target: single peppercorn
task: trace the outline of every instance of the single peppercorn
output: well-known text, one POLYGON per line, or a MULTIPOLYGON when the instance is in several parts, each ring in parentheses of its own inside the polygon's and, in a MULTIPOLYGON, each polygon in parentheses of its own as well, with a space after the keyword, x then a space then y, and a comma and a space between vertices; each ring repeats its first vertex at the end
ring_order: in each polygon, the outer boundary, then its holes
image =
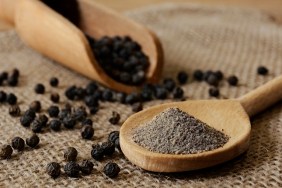
POLYGON ((94 159, 99 161, 103 159, 104 153, 104 152, 103 148, 99 145, 94 145, 92 146, 91 155, 93 159, 94 157, 94 159))
POLYGON ((115 98, 115 100, 123 104, 125 103, 126 95, 125 93, 119 92, 120 93, 116 93, 115 98))
POLYGON ((134 103, 132 106, 132 111, 134 112, 138 112, 143 110, 143 106, 142 103, 138 102, 140 103, 134 103))
POLYGON ((52 87, 57 87, 59 83, 59 81, 56 77, 52 77, 50 80, 50 82, 49 82, 52 87))
POLYGON ((115 163, 107 163, 104 168, 103 171, 105 174, 107 176, 111 178, 114 178, 119 174, 120 170, 119 166, 115 163))
POLYGON ((87 95, 91 95, 95 93, 94 92, 98 89, 98 85, 94 82, 93 81, 91 82, 87 85, 85 90, 86 90, 87 95))
POLYGON ((98 103, 98 99, 93 95, 89 95, 91 96, 87 96, 84 98, 84 102, 86 106, 90 107, 94 107, 100 105, 98 103))
POLYGON ((174 87, 175 89, 176 84, 174 80, 170 78, 166 78, 165 80, 164 78, 163 84, 165 88, 169 91, 173 91, 174 87))
POLYGON ((86 108, 83 106, 79 106, 81 107, 76 108, 73 113, 73 118, 78 121, 83 121, 87 116, 86 108))
POLYGON ((31 130, 35 133, 40 133, 42 131, 43 127, 44 127, 42 122, 38 119, 34 120, 31 124, 31 130))
POLYGON ((115 146, 114 143, 113 143, 109 141, 107 142, 105 142, 101 144, 101 146, 103 150, 104 155, 108 155, 109 156, 113 154, 115 150, 115 146))
POLYGON ((0 151, 0 158, 3 159, 7 159, 11 158, 11 156, 13 152, 13 150, 11 146, 9 145, 6 145, 2 146, 2 147, 0 151))
POLYGON ((223 73, 219 70, 214 73, 214 74, 217 78, 219 81, 223 79, 224 76, 223 73))
POLYGON ((60 99, 60 95, 57 93, 52 93, 50 97, 51 101, 55 103, 59 103, 60 99))
POLYGON ((209 95, 212 97, 218 97, 220 94, 220 92, 218 88, 213 87, 209 89, 209 95))
POLYGON ((119 131, 114 131, 110 132, 110 133, 108 137, 108 141, 113 142, 113 144, 118 137, 119 139, 119 131))
POLYGON ((9 114, 14 117, 16 117, 20 116, 21 111, 19 106, 17 105, 13 105, 15 106, 11 106, 9 109, 9 114))
POLYGON ((94 115, 99 111, 99 107, 97 106, 93 106, 95 107, 89 107, 89 110, 90 114, 94 115))
POLYGON ((24 150, 25 144, 24 140, 23 139, 19 137, 16 137, 12 139, 11 146, 15 149, 19 151, 20 151, 24 150))
POLYGON ((140 96, 136 93, 130 93, 132 94, 128 94, 125 99, 125 103, 128 104, 132 104, 139 101, 140 96))
POLYGON ((156 87, 155 96, 157 99, 166 99, 167 98, 167 94, 168 94, 166 89, 162 87, 156 87))
POLYGON ((214 74, 210 74, 207 79, 206 82, 210 85, 214 86, 218 86, 219 82, 219 80, 217 76, 213 73, 214 74))
POLYGON ((58 117, 58 115, 60 111, 58 107, 59 106, 50 106, 48 109, 48 113, 50 117, 58 117))
POLYGON ((67 88, 65 92, 65 96, 70 100, 75 100, 76 94, 76 86, 72 86, 68 88, 67 88))
POLYGON ((4 91, 0 91, 0 103, 2 103, 6 101, 7 95, 4 91))
POLYGON ((49 119, 48 118, 45 114, 41 114, 38 118, 38 119, 41 123, 43 127, 46 127, 49 119))
POLYGON ((113 92, 110 90, 109 89, 105 89, 102 94, 102 99, 106 101, 112 101, 113 99, 113 92))
POLYGON ((12 71, 11 76, 14 77, 18 78, 20 74, 20 71, 16 68, 15 67, 12 71))
POLYGON ((113 111, 112 114, 112 116, 109 120, 110 123, 114 125, 118 124, 120 120, 120 114, 115 111, 113 111))
POLYGON ((188 78, 188 74, 186 72, 182 71, 180 71, 177 76, 178 82, 181 84, 185 84, 187 82, 188 78))
POLYGON ((62 120, 67 117, 71 115, 71 110, 67 109, 62 109, 59 113, 58 117, 61 121, 62 120))
POLYGON ((117 149, 121 152, 120 144, 119 137, 116 139, 115 140, 114 144, 117 149))
POLYGON ((34 89, 37 94, 44 94, 45 92, 45 86, 42 84, 37 84, 34 89))
POLYGON ((9 75, 6 71, 5 71, 1 73, 0 76, 0 80, 4 80, 3 81, 7 80, 7 79, 9 75))
POLYGON ((268 69, 267 68, 263 66, 259 66, 257 69, 257 73, 260 75, 267 75, 268 73, 268 69))
POLYGON ((68 148, 64 150, 64 157, 66 161, 75 161, 78 154, 77 150, 73 147, 68 147, 68 148))
POLYGON ((230 78, 229 76, 227 80, 229 84, 229 85, 234 86, 236 86, 238 83, 238 78, 235 76, 230 76, 230 78))
POLYGON ((69 129, 73 129, 76 124, 76 120, 71 116, 69 116, 65 117, 62 121, 62 122, 65 128, 69 129))
POLYGON ((203 71, 199 70, 195 70, 193 74, 194 79, 198 81, 202 81, 204 76, 204 75, 203 71))
POLYGON ((34 133, 31 137, 26 139, 26 143, 29 147, 34 148, 39 144, 40 140, 40 138, 35 134, 34 133))
POLYGON ((92 126, 88 125, 84 126, 83 126, 81 130, 81 134, 82 138, 87 139, 91 139, 92 138, 94 134, 94 130, 92 126))
POLYGON ((173 98, 176 99, 181 99, 183 97, 184 93, 183 89, 179 87, 177 87, 173 90, 173 94, 172 92, 173 96, 173 98))
POLYGON ((29 106, 29 108, 33 110, 35 112, 40 112, 41 108, 41 104, 40 101, 33 101, 29 106))
POLYGON ((7 96, 6 101, 9 103, 7 104, 14 105, 17 103, 17 98, 15 94, 11 93, 10 92, 7 96))
POLYGON ((24 116, 26 116, 32 118, 32 120, 34 120, 36 116, 36 114, 34 110, 33 109, 29 109, 24 112, 24 116))
POLYGON ((21 125, 25 127, 29 127, 33 120, 33 118, 29 116, 23 115, 20 119, 20 121, 21 125))
POLYGON ((18 85, 18 77, 10 76, 7 80, 8 85, 14 87, 18 85))
POLYGON ((72 161, 68 162, 64 167, 64 170, 66 174, 70 177, 78 177, 80 171, 80 167, 76 162, 72 161))
POLYGON ((91 174, 91 173, 93 169, 94 165, 91 161, 87 160, 83 160, 80 164, 80 168, 81 172, 85 175, 87 175, 91 174))
POLYGON ((84 126, 87 125, 92 126, 93 125, 93 121, 92 120, 87 118, 88 119, 84 119, 82 122, 83 127, 84 126))
POLYGON ((61 121, 54 119, 50 121, 49 125, 50 129, 52 129, 54 131, 60 131, 61 129, 61 121))
POLYGON ((52 178, 56 178, 60 176, 61 172, 61 167, 59 163, 53 162, 51 164, 50 162, 47 166, 46 170, 48 175, 52 177, 52 178))

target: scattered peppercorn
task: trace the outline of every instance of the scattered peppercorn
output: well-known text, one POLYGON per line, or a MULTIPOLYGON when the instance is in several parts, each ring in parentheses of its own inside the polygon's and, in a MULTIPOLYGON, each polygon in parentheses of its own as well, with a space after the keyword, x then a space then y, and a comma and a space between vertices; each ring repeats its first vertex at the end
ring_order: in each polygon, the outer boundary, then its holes
POLYGON ((118 124, 120 120, 120 114, 115 111, 113 111, 112 114, 112 116, 109 120, 110 123, 114 125, 118 124))
POLYGON ((164 78, 163 84, 165 88, 169 91, 173 91, 174 87, 175 89, 176 84, 174 80, 170 78, 166 78, 165 80, 164 78))
POLYGON ((62 122, 65 128, 69 129, 73 129, 76 124, 76 120, 72 117, 70 116, 65 117, 62 121, 62 122))
POLYGON ((87 139, 91 139, 92 138, 94 134, 94 130, 92 126, 88 125, 84 126, 83 126, 81 130, 81 134, 82 138, 87 139))
POLYGON ((229 76, 227 80, 229 84, 229 85, 234 86, 236 86, 238 83, 238 78, 235 76, 230 76, 230 78, 229 76))
POLYGON ((47 166, 46 170, 48 175, 52 177, 52 178, 56 178, 60 176, 61 172, 61 167, 59 163, 53 162, 51 164, 50 162, 47 166))
POLYGON ((125 99, 125 103, 128 104, 132 104, 139 101, 139 97, 137 93, 130 93, 132 94, 128 94, 125 99))
POLYGON ((119 139, 119 137, 116 139, 115 140, 114 144, 116 148, 120 151, 121 151, 119 139))
POLYGON ((263 66, 259 66, 257 70, 257 73, 260 75, 267 75, 268 73, 268 69, 267 68, 263 66))
POLYGON ((7 95, 4 91, 0 91, 0 103, 2 103, 6 101, 7 95))
POLYGON ((95 106, 94 107, 90 107, 89 110, 92 115, 94 115, 99 111, 99 107, 95 106))
POLYGON ((45 114, 41 114, 38 118, 38 119, 41 123, 43 127, 46 127, 49 119, 48 118, 45 114))
POLYGON ((39 137, 35 134, 34 133, 31 137, 26 139, 26 143, 29 147, 34 148, 38 145, 40 141, 39 137))
POLYGON ((59 83, 59 81, 56 77, 52 77, 50 80, 50 82, 49 82, 52 87, 57 87, 59 83))
POLYGON ((87 175, 91 174, 91 173, 93 169, 94 165, 91 161, 87 160, 83 160, 80 164, 80 168, 81 172, 85 175, 87 175))
POLYGON ((93 125, 93 121, 92 120, 87 118, 88 119, 84 119, 82 122, 83 127, 84 126, 87 125, 92 126, 93 125))
POLYGON ((15 105, 17 102, 17 98, 15 94, 11 93, 9 95, 8 93, 6 100, 8 103, 8 104, 13 105, 15 105))
POLYGON ((99 145, 94 145, 92 146, 91 155, 93 159, 94 157, 94 159, 99 161, 102 160, 103 156, 104 156, 104 152, 103 148, 99 145))
POLYGON ((35 112, 40 112, 41 108, 41 104, 40 101, 33 101, 29 106, 29 108, 33 110, 35 112))
POLYGON ((64 167, 64 170, 66 174, 70 177, 78 177, 80 171, 80 167, 76 162, 72 161, 68 162, 64 167))
POLYGON ((2 81, 7 80, 8 76, 8 73, 5 71, 1 73, 0 76, 0 80, 4 80, 2 81))
POLYGON ((207 80, 206 80, 208 84, 214 86, 218 86, 219 82, 219 80, 217 76, 213 73, 214 74, 210 74, 207 78, 207 80))
POLYGON ((43 127, 44 127, 42 122, 38 119, 35 119, 31 124, 31 130, 35 133, 40 133, 42 131, 43 127))
POLYGON ((59 103, 60 99, 60 95, 57 93, 52 93, 50 97, 51 101, 55 103, 59 103))
POLYGON ((219 70, 214 73, 214 74, 217 78, 218 80, 222 80, 224 76, 222 72, 219 70))
POLYGON ((102 94, 102 99, 106 101, 112 101, 113 99, 113 92, 110 90, 109 89, 105 89, 102 94))
POLYGON ((11 77, 15 77, 18 78, 20 74, 20 71, 16 68, 15 68, 12 70, 11 77))
POLYGON ((125 93, 121 92, 117 93, 116 93, 115 97, 116 101, 117 101, 123 104, 125 103, 126 95, 125 93))
POLYGON ((209 95, 212 97, 218 97, 220 93, 218 88, 214 87, 213 87, 209 89, 209 95))
POLYGON ((158 87, 156 88, 155 97, 158 99, 166 99, 167 98, 167 94, 168 94, 166 89, 162 87, 158 87))
POLYGON ((11 146, 15 149, 19 151, 20 151, 24 150, 25 144, 24 140, 23 139, 19 137, 16 137, 12 139, 11 146))
POLYGON ((138 102, 139 103, 134 103, 132 106, 132 111, 134 112, 138 112, 143 110, 143 106, 142 103, 138 102))
POLYGON ((108 155, 109 156, 113 154, 115 150, 115 146, 114 143, 113 143, 109 141, 107 142, 103 142, 101 146, 102 150, 103 148, 103 153, 104 155, 108 155))
POLYGON ((11 158, 11 156, 13 152, 13 150, 11 146, 9 145, 6 145, 2 146, 2 147, 0 151, 0 158, 3 159, 7 159, 11 158))
POLYGON ((113 144, 118 137, 119 139, 119 131, 113 131, 109 134, 108 139, 108 141, 112 142, 113 144))
POLYGON ((52 129, 54 131, 60 131, 61 127, 61 121, 54 119, 50 121, 49 125, 50 129, 52 129))
POLYGON ((183 97, 184 93, 183 89, 179 87, 177 87, 173 90, 173 94, 172 92, 173 96, 173 98, 176 99, 181 99, 183 97))
POLYGON ((83 121, 87 116, 86 108, 83 106, 79 106, 81 107, 76 108, 73 113, 73 118, 78 121, 83 121))
POLYGON ((94 92, 98 89, 98 85, 94 82, 93 81, 91 82, 87 85, 85 90, 86 90, 87 95, 91 95, 95 93, 94 92))
POLYGON ((15 106, 11 106, 9 109, 9 114, 14 117, 16 117, 20 116, 21 111, 19 106, 17 105, 13 105, 15 106))
POLYGON ((34 120, 36 116, 36 114, 34 110, 33 109, 29 109, 25 111, 23 116, 26 116, 32 118, 32 120, 34 120))
POLYGON ((103 170, 106 176, 111 177, 109 178, 113 178, 115 177, 119 174, 120 170, 119 166, 115 163, 107 163, 104 168, 103 170))
POLYGON ((69 147, 65 150, 64 151, 64 157, 66 161, 75 161, 78 154, 77 150, 73 147, 69 147))
POLYGON ((45 86, 42 84, 37 84, 34 89, 37 94, 44 94, 45 92, 45 86))
POLYGON ((20 121, 21 125, 25 127, 29 127, 33 120, 33 118, 29 116, 23 115, 20 119, 20 121))
POLYGON ((59 106, 50 106, 48 109, 49 116, 52 117, 58 117, 58 115, 60 111, 58 107, 59 106))
POLYGON ((12 76, 10 76, 7 80, 8 85, 14 87, 18 85, 18 77, 12 76))
POLYGON ((84 99, 84 104, 85 102, 86 106, 90 107, 94 107, 98 106, 98 102, 97 98, 93 95, 89 95, 91 96, 86 96, 84 99))
POLYGON ((182 71, 180 71, 177 76, 178 82, 181 84, 185 84, 187 82, 188 78, 188 74, 186 72, 182 71))

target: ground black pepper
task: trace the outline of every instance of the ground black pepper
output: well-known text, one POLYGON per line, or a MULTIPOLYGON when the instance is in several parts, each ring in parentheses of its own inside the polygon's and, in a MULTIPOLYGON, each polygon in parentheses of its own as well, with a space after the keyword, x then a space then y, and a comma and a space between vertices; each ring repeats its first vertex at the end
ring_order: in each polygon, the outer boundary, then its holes
POLYGON ((25 146, 25 143, 23 139, 19 137, 16 137, 12 139, 11 145, 14 149, 19 151, 23 151, 25 146))
POLYGON ((13 150, 11 146, 9 145, 5 145, 1 147, 0 154, 0 158, 3 159, 7 159, 11 158, 11 156, 13 152, 13 150))
POLYGON ((18 105, 14 105, 10 107, 9 110, 9 114, 14 117, 16 117, 20 116, 21 111, 19 106, 18 105))
POLYGON ((91 174, 91 173, 93 169, 94 165, 91 161, 87 160, 83 160, 80 164, 80 168, 81 172, 85 175, 87 175, 91 174))
POLYGON ((111 177, 109 178, 114 178, 118 175, 120 171, 120 167, 115 163, 107 163, 104 168, 103 170, 106 176, 111 177))
POLYGON ((69 147, 65 149, 64 152, 64 157, 66 161, 75 161, 78 154, 77 150, 73 147, 69 147))
POLYGON ((81 130, 81 134, 82 138, 87 139, 91 139, 92 138, 94 134, 94 130, 92 126, 90 125, 85 125, 87 126, 83 126, 81 130))
POLYGON ((66 174, 70 177, 78 177, 80 171, 80 167, 76 162, 72 161, 69 162, 65 164, 67 165, 64 166, 64 170, 66 174))
POLYGON ((39 144, 40 140, 40 138, 35 134, 34 133, 31 137, 26 139, 26 143, 29 147, 34 148, 39 144))
POLYGON ((61 172, 61 167, 59 163, 53 162, 51 164, 50 162, 47 166, 46 170, 48 174, 49 175, 53 178, 56 178, 60 176, 61 172))

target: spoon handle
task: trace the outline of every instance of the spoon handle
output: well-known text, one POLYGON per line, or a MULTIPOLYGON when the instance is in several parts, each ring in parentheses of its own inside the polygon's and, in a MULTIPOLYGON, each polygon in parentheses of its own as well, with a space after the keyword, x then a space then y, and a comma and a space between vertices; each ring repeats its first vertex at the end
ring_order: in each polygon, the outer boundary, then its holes
POLYGON ((238 99, 246 111, 249 116, 251 117, 266 109, 277 102, 282 99, 282 76, 280 76, 259 87, 243 96, 238 99))
POLYGON ((17 3, 18 3, 18 0, 0 0, 0 20, 11 25, 15 25, 14 24, 15 8, 17 3))

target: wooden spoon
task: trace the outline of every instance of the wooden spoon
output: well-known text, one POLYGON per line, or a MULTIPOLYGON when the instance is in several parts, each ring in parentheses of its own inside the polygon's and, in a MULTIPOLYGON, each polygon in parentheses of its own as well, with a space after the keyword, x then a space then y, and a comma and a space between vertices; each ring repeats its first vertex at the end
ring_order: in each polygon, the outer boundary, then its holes
POLYGON ((170 103, 152 107, 131 116, 125 121, 120 130, 120 142, 121 148, 125 156, 133 163, 146 170, 157 172, 174 172, 196 170, 216 165, 232 159, 246 151, 249 146, 251 126, 249 118, 250 117, 264 110, 278 101, 282 98, 282 76, 281 76, 273 80, 238 99, 230 100, 206 100, 190 101, 170 103), (181 155, 171 154, 163 154, 152 152, 138 145, 133 141, 132 137, 134 129, 140 126, 151 119, 158 114, 170 107, 176 107, 199 119, 218 130, 223 132, 230 137, 229 141, 222 147, 211 151, 194 154, 185 154, 181 155))
POLYGON ((83 32, 95 38, 99 38, 103 36, 129 36, 139 43, 142 47, 144 52, 149 56, 150 64, 146 77, 149 82, 156 82, 160 77, 163 65, 163 51, 160 43, 155 34, 143 26, 121 15, 98 4, 91 0, 81 0, 77 1, 80 9, 80 29, 74 25, 65 18, 38 0, 0 0, 0 19, 5 21, 14 25, 18 34, 25 43, 39 52, 71 69, 99 82, 108 87, 120 91, 128 93, 139 89, 133 86, 129 86, 116 81, 108 76, 99 65, 93 55, 89 44, 83 32))

